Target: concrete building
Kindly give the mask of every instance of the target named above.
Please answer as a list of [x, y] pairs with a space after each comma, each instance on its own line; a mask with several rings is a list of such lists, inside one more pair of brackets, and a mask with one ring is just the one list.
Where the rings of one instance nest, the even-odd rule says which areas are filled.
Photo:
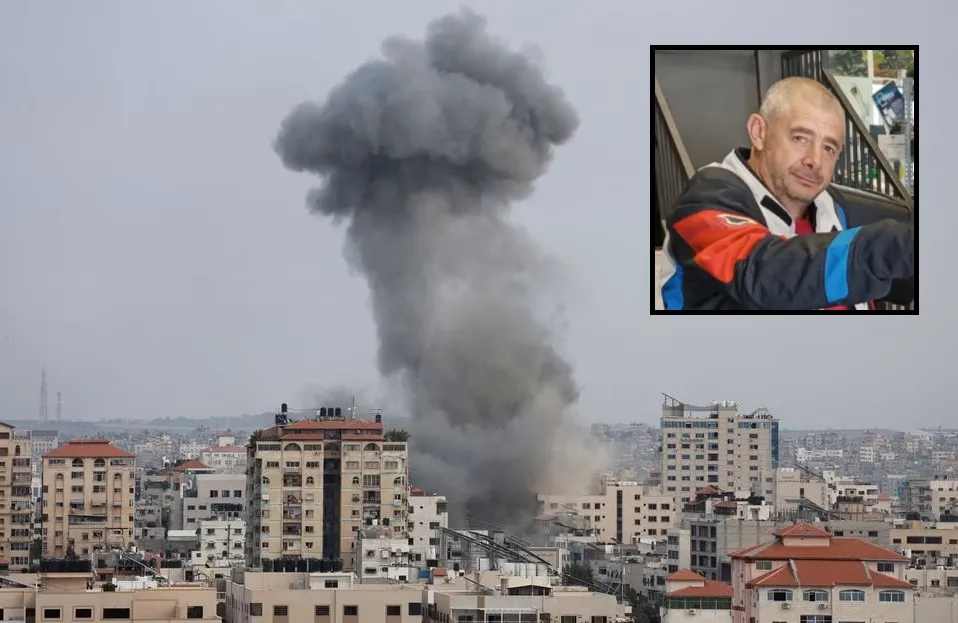
[[665, 492], [674, 495], [677, 501], [686, 502], [694, 498], [696, 490], [711, 484], [727, 491], [750, 491], [761, 479], [762, 474], [778, 466], [779, 456], [779, 421], [764, 409], [750, 414], [739, 414], [737, 404], [731, 401], [713, 402], [709, 407], [693, 407], [668, 398], [663, 406], [662, 414], [661, 465]]
[[813, 621], [894, 621], [898, 623], [914, 623], [914, 588], [905, 578], [907, 558], [859, 539], [834, 536], [822, 528], [807, 524], [796, 524], [776, 532], [774, 540], [732, 554], [733, 623], [795, 623]]
[[422, 489], [417, 487], [411, 487], [409, 495], [408, 524], [408, 543], [410, 547], [411, 562], [418, 563], [429, 560], [438, 560], [440, 556], [438, 550], [440, 539], [440, 530], [449, 528], [449, 519], [446, 496], [437, 495], [426, 495]]
[[682, 569], [689, 569], [691, 562], [691, 531], [687, 529], [675, 528], [668, 531], [666, 546], [666, 553], [663, 563], [668, 573], [675, 573]]
[[122, 582], [106, 591], [101, 584], [91, 588], [88, 584], [91, 575], [86, 573], [13, 574], [0, 589], [0, 611], [3, 621], [22, 622], [29, 621], [67, 623], [89, 623], [106, 620], [134, 621], [138, 623], [169, 623], [218, 622], [216, 589], [194, 586], [182, 586], [138, 588], [128, 588], [129, 583]]
[[359, 583], [351, 573], [268, 573], [256, 572], [234, 573], [234, 578], [226, 583], [227, 622], [236, 623], [264, 619], [279, 623], [314, 621], [322, 623], [407, 623], [499, 620], [504, 621], [534, 620], [539, 621], [590, 621], [610, 623], [623, 613], [614, 596], [589, 592], [581, 587], [551, 586], [550, 578], [506, 576], [493, 572], [478, 573], [465, 576], [451, 575], [443, 568], [434, 570], [428, 584]]
[[246, 476], [241, 474], [192, 472], [182, 476], [183, 529], [194, 529], [204, 520], [226, 520], [246, 519]]
[[180, 525], [176, 518], [181, 515], [175, 512], [181, 505], [180, 495], [172, 474], [167, 471], [159, 472], [149, 472], [137, 469], [135, 492], [135, 537], [138, 541], [143, 540], [165, 539], [170, 529], [179, 529]]
[[[221, 473], [240, 474], [245, 474], [247, 463], [246, 447], [234, 445], [214, 445], [201, 450], [199, 457], [200, 461]], [[232, 436], [224, 439], [221, 435], [221, 439], [225, 441], [232, 439]]]
[[255, 434], [249, 447], [247, 558], [256, 567], [265, 559], [310, 558], [341, 561], [344, 568], [353, 570], [355, 540], [360, 528], [378, 525], [389, 527], [395, 535], [407, 536], [408, 510], [408, 451], [406, 442], [386, 440], [379, 414], [374, 422], [328, 416], [288, 423], [286, 413], [276, 415], [280, 424]]
[[661, 623], [732, 623], [732, 586], [727, 583], [707, 580], [700, 575], [688, 569], [684, 569], [666, 576], [664, 599], [660, 608]]
[[941, 565], [958, 566], [958, 523], [947, 522], [931, 523], [925, 523], [918, 521], [909, 521], [891, 529], [889, 535], [895, 551], [903, 552], [915, 559], [923, 559], [928, 565], [935, 566]]
[[807, 500], [822, 508], [829, 508], [830, 502], [828, 493], [830, 488], [825, 481], [810, 474], [805, 470], [794, 468], [780, 468], [762, 472], [761, 481], [756, 483], [752, 490], [755, 494], [764, 497], [778, 512], [791, 512], [799, 510], [796, 500]]
[[675, 525], [676, 517], [675, 502], [671, 494], [666, 494], [659, 488], [632, 481], [618, 481], [607, 478], [602, 480], [599, 492], [594, 495], [572, 496], [561, 496], [542, 494], [537, 495], [540, 520], [545, 521], [552, 519], [566, 525], [571, 521], [581, 525], [584, 533], [604, 542], [613, 540], [623, 543], [633, 543], [642, 538], [664, 539], [669, 529]]
[[135, 461], [132, 454], [114, 446], [107, 440], [73, 440], [52, 450], [43, 457], [43, 512], [42, 516], [44, 555], [55, 558], [63, 558], [71, 547], [79, 555], [114, 547], [125, 548], [133, 542]]
[[192, 552], [190, 556], [192, 563], [197, 566], [220, 567], [243, 566], [244, 560], [246, 525], [243, 519], [222, 520], [204, 519], [198, 522], [196, 530], [200, 548]]
[[425, 560], [413, 561], [409, 539], [403, 536], [394, 536], [392, 532], [380, 526], [361, 529], [358, 534], [355, 549], [357, 557], [357, 574], [363, 582], [372, 579], [386, 579], [398, 582], [418, 582], [419, 568], [425, 568]]
[[32, 493], [33, 489], [32, 446], [29, 434], [18, 431], [11, 425], [0, 421], [0, 569], [20, 570], [30, 565], [30, 546], [32, 538], [33, 511], [34, 507]]
[[937, 521], [944, 515], [958, 515], [958, 480], [938, 479], [910, 479], [902, 489], [902, 505], [906, 511], [919, 514], [924, 520]]

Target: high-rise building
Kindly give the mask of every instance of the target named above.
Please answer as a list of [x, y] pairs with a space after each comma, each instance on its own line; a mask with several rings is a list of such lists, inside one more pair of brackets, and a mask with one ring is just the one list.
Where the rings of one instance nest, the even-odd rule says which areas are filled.
[[134, 455], [113, 445], [108, 440], [73, 440], [52, 450], [43, 456], [42, 482], [43, 512], [42, 516], [44, 556], [56, 558], [64, 557], [70, 548], [80, 557], [93, 551], [127, 547], [133, 541], [134, 511], [135, 462]]
[[316, 418], [290, 422], [285, 410], [277, 416], [277, 425], [254, 434], [248, 447], [247, 494], [248, 507], [247, 560], [254, 566], [262, 566], [264, 560], [275, 561], [292, 558], [341, 561], [344, 568], [352, 569], [355, 563], [354, 550], [357, 533], [363, 526], [381, 526], [400, 537], [407, 534], [408, 497], [407, 493], [408, 455], [406, 442], [385, 439], [380, 414], [371, 422], [342, 416], [340, 409], [322, 409]]
[[31, 441], [29, 432], [17, 432], [13, 426], [0, 421], [0, 561], [8, 564], [10, 569], [18, 571], [29, 566], [33, 507], [33, 501], [31, 493], [32, 481], [31, 458]]
[[661, 419], [661, 449], [662, 485], [665, 492], [674, 495], [677, 501], [684, 503], [694, 499], [696, 490], [710, 485], [728, 491], [750, 491], [761, 478], [763, 473], [778, 466], [779, 450], [779, 421], [763, 408], [749, 414], [740, 414], [735, 402], [728, 401], [714, 402], [708, 407], [690, 406], [666, 396]]

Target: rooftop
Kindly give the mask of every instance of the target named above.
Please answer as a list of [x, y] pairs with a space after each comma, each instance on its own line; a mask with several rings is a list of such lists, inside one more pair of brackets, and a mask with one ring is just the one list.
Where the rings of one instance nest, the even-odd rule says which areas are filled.
[[114, 446], [109, 440], [93, 439], [77, 439], [60, 446], [43, 455], [43, 458], [134, 458], [133, 454]]
[[176, 472], [197, 471], [204, 470], [209, 470], [213, 469], [196, 459], [189, 459], [181, 464], [170, 468], [169, 471]]
[[754, 587], [808, 587], [823, 588], [837, 586], [872, 586], [878, 588], [897, 588], [910, 589], [914, 588], [909, 582], [869, 569], [864, 561], [840, 560], [790, 560], [788, 564], [751, 580], [748, 584]]
[[777, 531], [775, 540], [730, 553], [731, 558], [750, 560], [774, 560], [877, 561], [897, 562], [909, 560], [904, 556], [859, 538], [832, 536], [827, 530], [808, 524], [797, 524]]

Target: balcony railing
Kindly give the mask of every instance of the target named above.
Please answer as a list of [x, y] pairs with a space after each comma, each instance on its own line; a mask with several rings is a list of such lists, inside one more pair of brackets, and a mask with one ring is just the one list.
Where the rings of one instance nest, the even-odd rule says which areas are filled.
[[655, 143], [653, 170], [658, 203], [661, 211], [661, 218], [665, 220], [685, 188], [695, 171], [678, 131], [662, 90], [657, 79], [654, 81], [654, 105], [653, 128]]

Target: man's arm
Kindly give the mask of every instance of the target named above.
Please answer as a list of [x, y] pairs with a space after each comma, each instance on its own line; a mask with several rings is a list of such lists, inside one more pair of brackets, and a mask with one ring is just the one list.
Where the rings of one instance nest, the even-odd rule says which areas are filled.
[[717, 205], [680, 202], [669, 221], [674, 259], [685, 271], [696, 270], [745, 309], [766, 310], [812, 310], [840, 304], [850, 305], [883, 297], [888, 293], [893, 279], [908, 277], [913, 274], [914, 238], [912, 225], [887, 220], [841, 232], [804, 235], [788, 239], [774, 235], [734, 199], [734, 192], [716, 194]]

